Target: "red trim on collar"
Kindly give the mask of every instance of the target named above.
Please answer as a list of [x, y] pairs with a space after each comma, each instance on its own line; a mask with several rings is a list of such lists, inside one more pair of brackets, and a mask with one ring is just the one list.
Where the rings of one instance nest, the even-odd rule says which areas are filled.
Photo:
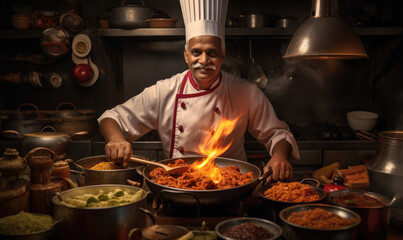
[[[219, 78], [219, 82], [212, 88], [205, 91], [192, 94], [185, 94], [183, 93], [185, 85], [186, 85], [186, 80], [189, 79], [189, 81], [195, 89], [199, 89], [199, 88], [194, 79], [190, 71], [190, 69], [185, 76], [183, 82], [182, 80], [182, 85], [180, 91], [178, 95], [179, 98], [188, 98], [202, 96], [208, 94], [212, 92], [219, 87], [222, 81], [222, 72], [220, 72]], [[197, 88], [195, 86], [196, 84]]]

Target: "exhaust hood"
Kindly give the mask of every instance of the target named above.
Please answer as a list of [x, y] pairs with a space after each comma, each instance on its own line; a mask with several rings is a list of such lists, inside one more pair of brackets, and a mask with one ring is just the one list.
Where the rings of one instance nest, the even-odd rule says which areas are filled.
[[302, 24], [296, 31], [291, 40], [286, 53], [282, 58], [289, 59], [327, 59], [331, 58], [336, 59], [352, 59], [369, 58], [359, 38], [351, 27], [338, 16], [338, 4], [337, 0], [312, 0], [311, 17]]

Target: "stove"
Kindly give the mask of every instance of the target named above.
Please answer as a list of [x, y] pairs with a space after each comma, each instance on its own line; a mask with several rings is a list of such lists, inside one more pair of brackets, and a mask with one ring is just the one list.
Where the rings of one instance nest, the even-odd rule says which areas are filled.
[[184, 226], [189, 229], [198, 229], [202, 226], [207, 230], [213, 230], [217, 224], [225, 220], [237, 217], [253, 217], [264, 218], [270, 220], [273, 215], [268, 208], [266, 209], [259, 197], [257, 188], [253, 193], [241, 200], [224, 206], [202, 206], [195, 201], [195, 204], [186, 206], [175, 205], [171, 202], [162, 202], [161, 200], [154, 198], [149, 199], [149, 203], [148, 207], [155, 217], [156, 224], [163, 225], [163, 224]]

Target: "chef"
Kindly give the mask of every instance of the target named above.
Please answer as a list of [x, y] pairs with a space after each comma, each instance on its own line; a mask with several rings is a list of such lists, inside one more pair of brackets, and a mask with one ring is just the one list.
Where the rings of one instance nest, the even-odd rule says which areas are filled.
[[155, 85], [148, 87], [141, 93], [131, 98], [124, 103], [104, 112], [99, 118], [100, 130], [106, 141], [105, 152], [108, 159], [126, 164], [133, 152], [131, 143], [153, 129], [158, 131], [164, 150], [165, 158], [175, 158], [196, 155], [203, 155], [200, 151], [200, 146], [207, 135], [212, 134], [222, 119], [232, 120], [237, 119], [235, 128], [229, 135], [220, 137], [219, 143], [225, 146], [231, 146], [220, 156], [247, 161], [244, 146], [245, 135], [247, 131], [265, 146], [271, 157], [264, 169], [266, 172], [271, 166], [273, 173], [267, 181], [278, 180], [284, 181], [292, 179], [292, 168], [288, 160], [291, 157], [298, 160], [299, 154], [297, 144], [286, 123], [278, 119], [272, 105], [262, 91], [254, 84], [220, 70], [225, 58], [225, 23], [228, 0], [180, 0], [186, 31], [186, 39], [184, 57], [189, 69], [163, 80], [158, 81]]

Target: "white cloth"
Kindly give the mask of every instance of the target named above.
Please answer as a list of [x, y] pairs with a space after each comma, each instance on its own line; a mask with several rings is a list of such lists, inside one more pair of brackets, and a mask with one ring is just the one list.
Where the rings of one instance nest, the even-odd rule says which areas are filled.
[[180, 3], [185, 26], [186, 36], [186, 42], [190, 39], [197, 36], [208, 35], [219, 37], [224, 43], [225, 39], [225, 28], [226, 16], [228, 5], [228, 0], [180, 0]]
[[[189, 70], [167, 79], [158, 81], [155, 85], [147, 88], [141, 93], [122, 104], [104, 112], [99, 118], [98, 122], [105, 118], [113, 118], [120, 126], [129, 141], [134, 141], [151, 130], [156, 129], [161, 139], [166, 158], [196, 155], [202, 155], [199, 151], [199, 147], [205, 136], [215, 128], [222, 118], [232, 120], [239, 116], [235, 129], [230, 135], [219, 140], [225, 146], [232, 141], [231, 147], [220, 157], [225, 157], [242, 160], [246, 160], [246, 155], [244, 147], [245, 133], [247, 131], [266, 147], [267, 151], [271, 154], [274, 146], [278, 141], [284, 139], [292, 145], [292, 156], [295, 160], [300, 158], [297, 144], [286, 123], [278, 119], [270, 102], [261, 90], [254, 84], [222, 71], [222, 77], [216, 86], [207, 91], [200, 91]], [[191, 76], [185, 79], [185, 75]]]

